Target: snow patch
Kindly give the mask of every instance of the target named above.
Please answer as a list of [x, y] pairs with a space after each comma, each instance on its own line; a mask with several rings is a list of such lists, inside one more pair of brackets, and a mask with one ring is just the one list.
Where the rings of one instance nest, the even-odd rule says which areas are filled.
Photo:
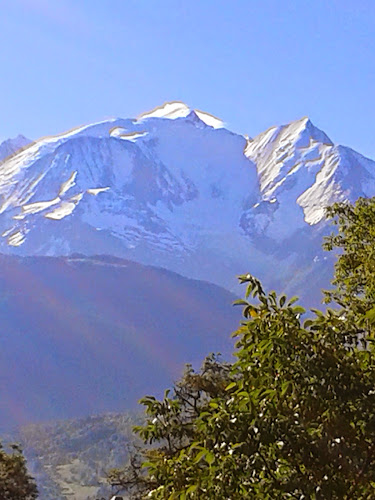
[[49, 201], [31, 203], [23, 206], [22, 207], [22, 213], [19, 217], [17, 215], [12, 218], [17, 219], [25, 218], [23, 217], [26, 215], [31, 214], [35, 214], [42, 211], [47, 209], [54, 205], [58, 204], [61, 200], [58, 196], [54, 199]]
[[11, 228], [4, 231], [1, 235], [2, 237], [6, 237], [10, 235], [15, 228], [13, 227], [11, 227]]
[[7, 241], [8, 245], [17, 247], [23, 244], [25, 240], [25, 235], [21, 231], [17, 231], [9, 236]]
[[87, 189], [87, 193], [95, 196], [100, 193], [108, 191], [111, 188], [109, 187], [103, 187], [101, 188], [93, 188]]
[[80, 193], [70, 198], [68, 201], [63, 201], [57, 208], [50, 212], [44, 215], [44, 217], [55, 220], [60, 220], [64, 218], [69, 215], [71, 215], [83, 196], [83, 193]]
[[139, 138], [148, 135], [148, 132], [144, 131], [136, 132], [129, 132], [125, 129], [122, 127], [114, 127], [109, 132], [111, 137], [114, 137], [129, 141], [134, 142]]
[[59, 196], [60, 196], [64, 195], [67, 191], [75, 185], [75, 179], [77, 175], [77, 171], [73, 171], [71, 175], [68, 180], [61, 184], [61, 186], [59, 192]]
[[82, 198], [84, 193], [79, 193], [76, 195], [72, 196], [69, 200], [70, 202], [74, 202], [78, 204], [79, 200], [80, 202]]
[[69, 215], [73, 212], [76, 206], [76, 204], [72, 202], [63, 202], [61, 205], [51, 212], [48, 213], [44, 215], [44, 217], [55, 220], [60, 220]]

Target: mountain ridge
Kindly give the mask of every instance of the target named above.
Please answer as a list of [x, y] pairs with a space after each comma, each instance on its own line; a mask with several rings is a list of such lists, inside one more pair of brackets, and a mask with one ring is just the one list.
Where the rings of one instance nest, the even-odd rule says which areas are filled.
[[[115, 118], [79, 127], [59, 135], [39, 140], [2, 163], [0, 175], [0, 252], [24, 255], [67, 255], [76, 252], [92, 255], [96, 253], [108, 254], [166, 268], [189, 277], [211, 281], [235, 291], [235, 275], [249, 270], [265, 281], [266, 286], [300, 294], [302, 282], [316, 274], [329, 275], [333, 260], [321, 251], [321, 239], [331, 230], [324, 220], [324, 207], [336, 201], [353, 201], [359, 197], [375, 195], [375, 162], [346, 147], [336, 145], [306, 117], [283, 126], [273, 127], [251, 139], [226, 129], [222, 121], [206, 112], [194, 110], [179, 101], [162, 105], [136, 118]], [[295, 284], [293, 278], [285, 288], [285, 277], [301, 274], [305, 276]], [[327, 282], [323, 280], [312, 293], [316, 298]]]

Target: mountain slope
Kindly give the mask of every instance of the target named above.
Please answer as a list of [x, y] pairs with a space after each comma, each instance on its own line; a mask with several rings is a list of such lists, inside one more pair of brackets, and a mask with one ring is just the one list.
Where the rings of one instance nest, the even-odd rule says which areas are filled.
[[228, 358], [234, 348], [229, 335], [236, 327], [241, 313], [230, 306], [235, 297], [225, 290], [211, 284], [187, 279], [170, 272], [119, 259], [104, 257], [87, 258], [79, 257], [61, 258], [0, 256], [0, 372], [1, 386], [0, 409], [0, 428], [25, 423], [83, 416], [108, 411], [121, 411], [135, 406], [138, 399], [148, 393], [158, 394], [182, 373], [184, 364], [189, 362], [199, 365], [207, 353], [220, 351]]

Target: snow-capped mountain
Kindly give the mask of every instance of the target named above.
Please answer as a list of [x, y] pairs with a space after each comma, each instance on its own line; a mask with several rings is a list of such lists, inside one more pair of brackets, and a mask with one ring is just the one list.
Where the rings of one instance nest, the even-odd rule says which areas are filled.
[[294, 208], [298, 210], [303, 209], [304, 221], [311, 225], [318, 224], [324, 217], [324, 207], [338, 201], [348, 200], [353, 201], [360, 196], [372, 196], [375, 192], [374, 178], [375, 172], [375, 162], [366, 158], [347, 147], [334, 145], [326, 134], [314, 126], [308, 118], [304, 118], [285, 126], [271, 128], [258, 136], [253, 140], [249, 140], [244, 154], [256, 163], [263, 201], [277, 201], [279, 205], [288, 200], [296, 202]]
[[312, 290], [325, 286], [324, 276], [331, 274], [327, 258], [321, 250], [321, 237], [328, 230], [324, 220], [324, 207], [332, 202], [375, 194], [375, 163], [348, 148], [334, 145], [326, 135], [305, 118], [280, 127], [274, 127], [252, 139], [228, 131], [221, 120], [205, 112], [191, 109], [183, 103], [173, 101], [135, 119], [112, 119], [81, 127], [60, 135], [39, 140], [6, 159], [0, 166], [0, 252], [28, 255], [110, 254], [168, 268], [186, 276], [202, 279], [233, 288], [236, 274], [249, 271], [263, 279], [267, 285], [283, 289], [287, 280], [289, 292], [301, 292], [300, 286], [308, 276]]

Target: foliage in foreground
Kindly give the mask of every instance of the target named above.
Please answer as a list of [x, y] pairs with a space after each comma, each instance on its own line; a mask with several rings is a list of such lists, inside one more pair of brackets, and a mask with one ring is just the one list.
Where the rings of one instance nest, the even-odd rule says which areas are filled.
[[167, 391], [161, 402], [149, 396], [140, 401], [146, 408], [146, 423], [135, 429], [149, 447], [143, 452], [144, 467], [140, 467], [140, 457], [136, 457], [126, 470], [111, 476], [112, 481], [130, 490], [134, 498], [173, 499], [208, 499], [227, 498], [233, 500], [261, 498], [368, 499], [375, 497], [375, 356], [373, 340], [375, 273], [375, 200], [359, 200], [355, 206], [335, 205], [329, 212], [330, 217], [337, 217], [338, 233], [327, 240], [327, 249], [341, 248], [343, 253], [337, 261], [333, 283], [336, 288], [326, 294], [327, 301], [334, 301], [338, 306], [325, 312], [314, 310], [314, 317], [302, 323], [300, 317], [305, 311], [292, 300], [264, 292], [259, 281], [249, 275], [239, 277], [247, 287], [244, 301], [238, 301], [243, 307], [244, 321], [235, 333], [237, 361], [230, 367], [213, 357], [207, 359], [198, 374], [190, 368], [171, 393]]
[[12, 446], [13, 452], [8, 454], [0, 445], [0, 498], [3, 500], [32, 500], [37, 498], [37, 489], [33, 479], [28, 474], [24, 457], [20, 449], [15, 445]]

